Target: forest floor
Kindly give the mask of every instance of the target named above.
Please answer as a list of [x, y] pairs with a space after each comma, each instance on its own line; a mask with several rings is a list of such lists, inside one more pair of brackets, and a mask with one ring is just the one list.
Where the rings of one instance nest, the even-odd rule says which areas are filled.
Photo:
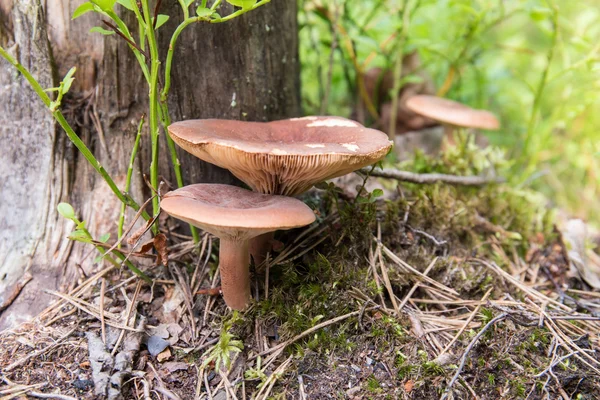
[[[153, 285], [108, 267], [83, 280], [71, 293], [55, 293], [58, 300], [35, 321], [0, 335], [0, 398], [45, 398], [208, 399], [491, 399], [600, 398], [599, 317], [600, 293], [590, 287], [595, 285], [593, 239], [578, 220], [562, 223], [540, 195], [510, 184], [495, 184], [477, 188], [443, 185], [418, 185], [356, 176], [311, 191], [303, 199], [316, 210], [318, 221], [307, 229], [283, 232], [278, 237], [282, 244], [268, 264], [253, 268], [253, 303], [246, 313], [231, 313], [218, 293], [217, 241], [205, 234], [197, 246], [185, 235], [171, 233], [174, 221], [161, 221], [169, 238], [168, 265], [145, 269], [155, 280]], [[420, 155], [403, 167], [418, 172], [442, 172], [469, 175], [498, 166], [492, 155], [466, 146], [434, 160]]]

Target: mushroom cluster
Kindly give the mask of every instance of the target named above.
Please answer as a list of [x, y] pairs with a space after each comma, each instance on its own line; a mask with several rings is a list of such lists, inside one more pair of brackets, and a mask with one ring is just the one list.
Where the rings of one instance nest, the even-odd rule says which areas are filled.
[[308, 225], [315, 220], [314, 213], [302, 202], [292, 197], [303, 193], [319, 182], [346, 174], [381, 160], [391, 148], [391, 143], [383, 132], [367, 128], [356, 122], [345, 118], [312, 116], [263, 123], [213, 119], [180, 121], [168, 127], [169, 134], [180, 147], [203, 160], [229, 170], [254, 191], [226, 185], [196, 184], [173, 191], [163, 197], [161, 208], [169, 214], [203, 229], [220, 238], [220, 267], [223, 297], [231, 309], [244, 310], [250, 299], [249, 263], [252, 256], [255, 265], [262, 264], [270, 248], [274, 231]]

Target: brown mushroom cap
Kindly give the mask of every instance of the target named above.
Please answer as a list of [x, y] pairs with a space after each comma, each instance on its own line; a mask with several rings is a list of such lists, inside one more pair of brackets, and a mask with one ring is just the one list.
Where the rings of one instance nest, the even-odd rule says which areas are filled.
[[406, 102], [406, 106], [414, 112], [442, 123], [460, 127], [485, 129], [488, 130], [497, 130], [500, 126], [499, 119], [492, 113], [485, 110], [477, 110], [460, 103], [447, 99], [429, 95], [416, 95], [409, 98]]
[[240, 241], [249, 239], [267, 232], [283, 229], [289, 229], [304, 226], [314, 222], [315, 216], [312, 210], [301, 201], [291, 197], [261, 194], [237, 187], [223, 184], [193, 184], [168, 193], [161, 199], [161, 208], [169, 214], [213, 234], [217, 237]]
[[331, 178], [343, 175], [373, 163], [383, 158], [392, 146], [385, 133], [367, 128], [354, 121], [338, 117], [304, 117], [265, 123], [210, 119], [206, 120], [190, 120], [173, 123], [168, 129], [170, 135], [179, 146], [203, 160], [229, 170], [237, 177], [258, 192], [293, 196], [304, 192], [317, 183]]

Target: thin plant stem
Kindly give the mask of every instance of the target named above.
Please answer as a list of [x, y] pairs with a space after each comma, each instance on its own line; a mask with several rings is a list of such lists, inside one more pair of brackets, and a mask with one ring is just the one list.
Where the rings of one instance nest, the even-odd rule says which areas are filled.
[[[154, 189], [158, 188], [159, 131], [158, 124], [159, 115], [158, 102], [158, 77], [160, 65], [157, 42], [153, 25], [153, 17], [150, 11], [148, 0], [142, 0], [142, 11], [146, 29], [146, 33], [150, 55], [150, 63], [149, 98], [149, 123], [152, 148], [152, 154], [150, 168], [150, 182]], [[157, 215], [160, 209], [158, 196], [152, 200], [153, 211], [153, 215]], [[158, 228], [155, 224], [152, 229], [156, 235], [158, 232]]]
[[[145, 274], [140, 270], [130, 261], [126, 259], [125, 255], [118, 250], [114, 249], [111, 253], [118, 258], [121, 262], [125, 261], [125, 265], [136, 275], [148, 283], [153, 284], [152, 279]], [[102, 258], [106, 260], [116, 267], [119, 268], [121, 264], [111, 257], [107, 251], [103, 247], [98, 245], [94, 245], [97, 251], [101, 254]], [[88, 230], [84, 226], [83, 228], [83, 223], [76, 218], [70, 218], [86, 236], [90, 241], [94, 240], [92, 236]]]
[[548, 81], [548, 75], [557, 42], [558, 32], [558, 11], [551, 3], [553, 12], [551, 21], [553, 29], [552, 28], [551, 45], [546, 56], [547, 61], [534, 95], [534, 98], [523, 147], [522, 157], [528, 157], [528, 169], [530, 169], [534, 163], [535, 159], [534, 157], [530, 157], [531, 143], [536, 125], [537, 119], [540, 109], [543, 93]]
[[[390, 121], [388, 135], [391, 141], [394, 142], [396, 135], [397, 115], [400, 90], [403, 84], [402, 79], [402, 73], [404, 53], [404, 49], [410, 21], [409, 4], [410, 0], [404, 0], [401, 16], [402, 26], [398, 39], [397, 59], [394, 66], [393, 77], [392, 99]], [[419, 6], [418, 1], [415, 7]]]
[[[128, 194], [121, 192], [113, 180], [93, 154], [85, 144], [73, 130], [59, 109], [50, 112], [54, 118], [65, 132], [70, 140], [77, 148], [84, 157], [101, 176], [113, 192], [122, 203], [137, 211], [141, 207]], [[2, 47], [0, 47], [0, 55], [16, 68], [27, 80], [40, 99], [49, 109], [52, 101], [48, 95], [37, 80], [32, 76], [30, 72]], [[142, 215], [144, 219], [149, 220], [150, 217], [145, 211]]]
[[190, 8], [186, 7], [185, 2], [184, 0], [178, 0], [179, 3], [182, 9], [184, 16], [184, 20], [189, 18], [189, 9]]
[[[270, 2], [272, 0], [261, 0], [252, 7], [251, 8], [239, 10], [227, 16], [220, 19], [210, 20], [206, 17], [202, 17], [196, 16], [188, 18], [181, 22], [174, 32], [171, 38], [165, 63], [164, 80], [164, 86], [161, 95], [161, 101], [165, 103], [171, 86], [171, 71], [174, 52], [177, 40], [184, 29], [193, 23], [205, 21], [212, 23], [222, 23], [230, 20], [245, 13], [260, 7]], [[211, 8], [212, 11], [216, 10], [221, 1], [217, 0]]]
[[[160, 107], [159, 111], [163, 128], [167, 133], [171, 120], [167, 100], [171, 85], [171, 72], [175, 46], [178, 38], [185, 28], [194, 23], [203, 21], [210, 22], [223, 22], [227, 21], [270, 2], [270, 0], [263, 0], [256, 3], [252, 8], [240, 10], [218, 20], [209, 20], [208, 17], [188, 17], [184, 15], [184, 21], [177, 27], [172, 36], [170, 42], [165, 63], [164, 80], [164, 86], [160, 94]], [[178, 187], [183, 187], [183, 181], [180, 162], [176, 150], [175, 144], [170, 136], [166, 133], [166, 138], [173, 166]], [[197, 230], [194, 226], [190, 225], [192, 235], [195, 243], [199, 242], [199, 234]], [[221, 1], [217, 0], [210, 8], [214, 11], [220, 5]], [[202, 2], [204, 8], [207, 2]]]
[[[128, 39], [134, 43], [134, 40], [126, 24], [122, 20], [115, 12], [111, 11], [107, 11], [106, 13], [116, 24], [122, 34]], [[141, 68], [145, 78], [149, 83], [150, 79], [150, 74], [143, 54], [134, 46], [128, 43], [129, 47], [132, 51], [138, 62]], [[135, 11], [138, 7], [134, 4], [137, 2], [133, 1], [131, 2]], [[143, 40], [139, 47], [143, 50]], [[139, 9], [135, 15], [139, 14]]]
[[[173, 140], [168, 133], [168, 127], [171, 123], [166, 97], [164, 101], [163, 101], [161, 96], [160, 108], [161, 106], [161, 122], [164, 129], [168, 147], [170, 152], [172, 164], [174, 169], [177, 184], [178, 188], [183, 186], [183, 181], [180, 162], [177, 153], [175, 144]], [[190, 224], [189, 226], [190, 228], [194, 243], [198, 243], [200, 238], [199, 233], [196, 227]]]
[[321, 115], [326, 115], [328, 107], [330, 93], [331, 89], [333, 69], [334, 65], [334, 59], [335, 51], [338, 45], [338, 39], [337, 28], [340, 11], [336, 0], [333, 1], [334, 13], [333, 20], [330, 24], [330, 29], [332, 38], [331, 42], [328, 66], [328, 70], [325, 91], [322, 102], [320, 112]]
[[[135, 160], [139, 147], [141, 139], [142, 128], [144, 123], [144, 117], [146, 116], [142, 115], [138, 126], [136, 138], [132, 150], [126, 178], [125, 188], [124, 189], [125, 193], [128, 193], [130, 189], [133, 170]], [[120, 216], [118, 226], [118, 237], [119, 241], [121, 240], [123, 233], [123, 229], [125, 213], [125, 205], [123, 204], [121, 208]], [[120, 242], [118, 247], [120, 249]]]

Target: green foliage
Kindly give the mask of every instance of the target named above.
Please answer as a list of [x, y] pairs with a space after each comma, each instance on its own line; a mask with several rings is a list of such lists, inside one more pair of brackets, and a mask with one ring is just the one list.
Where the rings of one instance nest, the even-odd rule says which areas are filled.
[[99, 262], [104, 259], [117, 267], [121, 265], [119, 261], [126, 265], [133, 273], [150, 284], [154, 282], [140, 270], [118, 250], [114, 249], [109, 253], [99, 244], [105, 243], [109, 240], [110, 236], [108, 233], [103, 235], [96, 241], [86, 227], [86, 221], [80, 221], [76, 216], [74, 208], [70, 204], [62, 202], [58, 204], [57, 209], [58, 213], [65, 218], [71, 220], [75, 225], [75, 230], [69, 234], [68, 238], [71, 240], [93, 245], [101, 255], [95, 259], [95, 262]]
[[92, 33], [99, 33], [106, 36], [114, 35], [115, 33], [115, 31], [105, 29], [101, 27], [92, 27], [89, 32]]
[[367, 378], [367, 390], [372, 393], [381, 393], [382, 391], [381, 385], [380, 383], [374, 375], [372, 375]]
[[245, 379], [250, 380], [259, 380], [258, 389], [262, 388], [266, 382], [268, 378], [264, 371], [262, 367], [262, 358], [258, 355], [256, 362], [256, 367], [251, 367], [245, 370], [244, 375]]
[[57, 212], [58, 210], [59, 214], [68, 219], [73, 219], [76, 217], [75, 212], [73, 208], [70, 204], [62, 202], [63, 203], [59, 203], [57, 207]]
[[237, 7], [239, 7], [245, 10], [250, 9], [256, 4], [257, 0], [225, 0], [229, 3]]
[[[518, 161], [511, 166], [510, 173], [524, 190], [528, 185], [544, 193], [560, 206], [600, 222], [596, 209], [600, 206], [600, 166], [600, 115], [596, 111], [600, 105], [600, 45], [596, 39], [600, 34], [600, 10], [594, 1], [529, 0], [508, 2], [501, 0], [421, 0], [416, 8], [413, 1], [399, 2], [388, 0], [341, 0], [336, 3], [319, 0], [301, 0], [302, 10], [300, 14], [300, 58], [302, 62], [302, 100], [307, 113], [319, 113], [326, 86], [331, 85], [328, 112], [337, 115], [350, 115], [358, 100], [357, 74], [376, 67], [392, 70], [398, 51], [406, 54], [416, 50], [422, 62], [423, 72], [430, 76], [443, 95], [478, 108], [488, 109], [499, 115], [503, 125], [499, 131], [484, 133], [491, 142], [505, 149], [509, 157]], [[407, 25], [408, 33], [404, 41], [398, 38], [405, 22], [398, 18], [403, 3], [412, 8]], [[329, 62], [333, 39], [332, 31], [338, 36], [331, 71]]]
[[214, 363], [214, 368], [217, 372], [222, 366], [229, 370], [231, 362], [231, 354], [243, 351], [244, 345], [242, 341], [234, 339], [236, 337], [230, 332], [233, 325], [240, 319], [237, 311], [234, 311], [232, 318], [224, 322], [220, 334], [219, 340], [215, 346], [208, 350], [205, 354], [206, 357], [203, 362], [202, 366], [206, 368], [209, 364]]
[[60, 106], [63, 96], [68, 93], [72, 84], [74, 80], [74, 75], [76, 71], [76, 67], [72, 67], [67, 73], [64, 77], [60, 84], [58, 88], [54, 88], [48, 89], [45, 91], [57, 92], [57, 96], [55, 100], [50, 102], [49, 108], [51, 112], [55, 112]]
[[[462, 240], [469, 239], [476, 245], [493, 233], [505, 246], [526, 246], [530, 237], [541, 232], [546, 237], [551, 237], [553, 228], [554, 212], [548, 205], [548, 200], [541, 193], [519, 186], [518, 182], [511, 182], [510, 170], [513, 164], [505, 159], [505, 152], [492, 146], [481, 150], [474, 144], [472, 136], [458, 135], [457, 145], [449, 148], [438, 157], [429, 157], [418, 151], [411, 160], [400, 163], [399, 168], [422, 173], [440, 173], [460, 175], [489, 175], [508, 176], [509, 182], [505, 184], [492, 184], [481, 188], [455, 187], [441, 184], [433, 185], [406, 184], [413, 197], [410, 208], [411, 223], [419, 225], [423, 219], [427, 221], [424, 227], [429, 232], [438, 232], [444, 236]], [[433, 209], [437, 210], [437, 219], [428, 218], [428, 213]], [[402, 200], [399, 209], [405, 209], [407, 205]]]

